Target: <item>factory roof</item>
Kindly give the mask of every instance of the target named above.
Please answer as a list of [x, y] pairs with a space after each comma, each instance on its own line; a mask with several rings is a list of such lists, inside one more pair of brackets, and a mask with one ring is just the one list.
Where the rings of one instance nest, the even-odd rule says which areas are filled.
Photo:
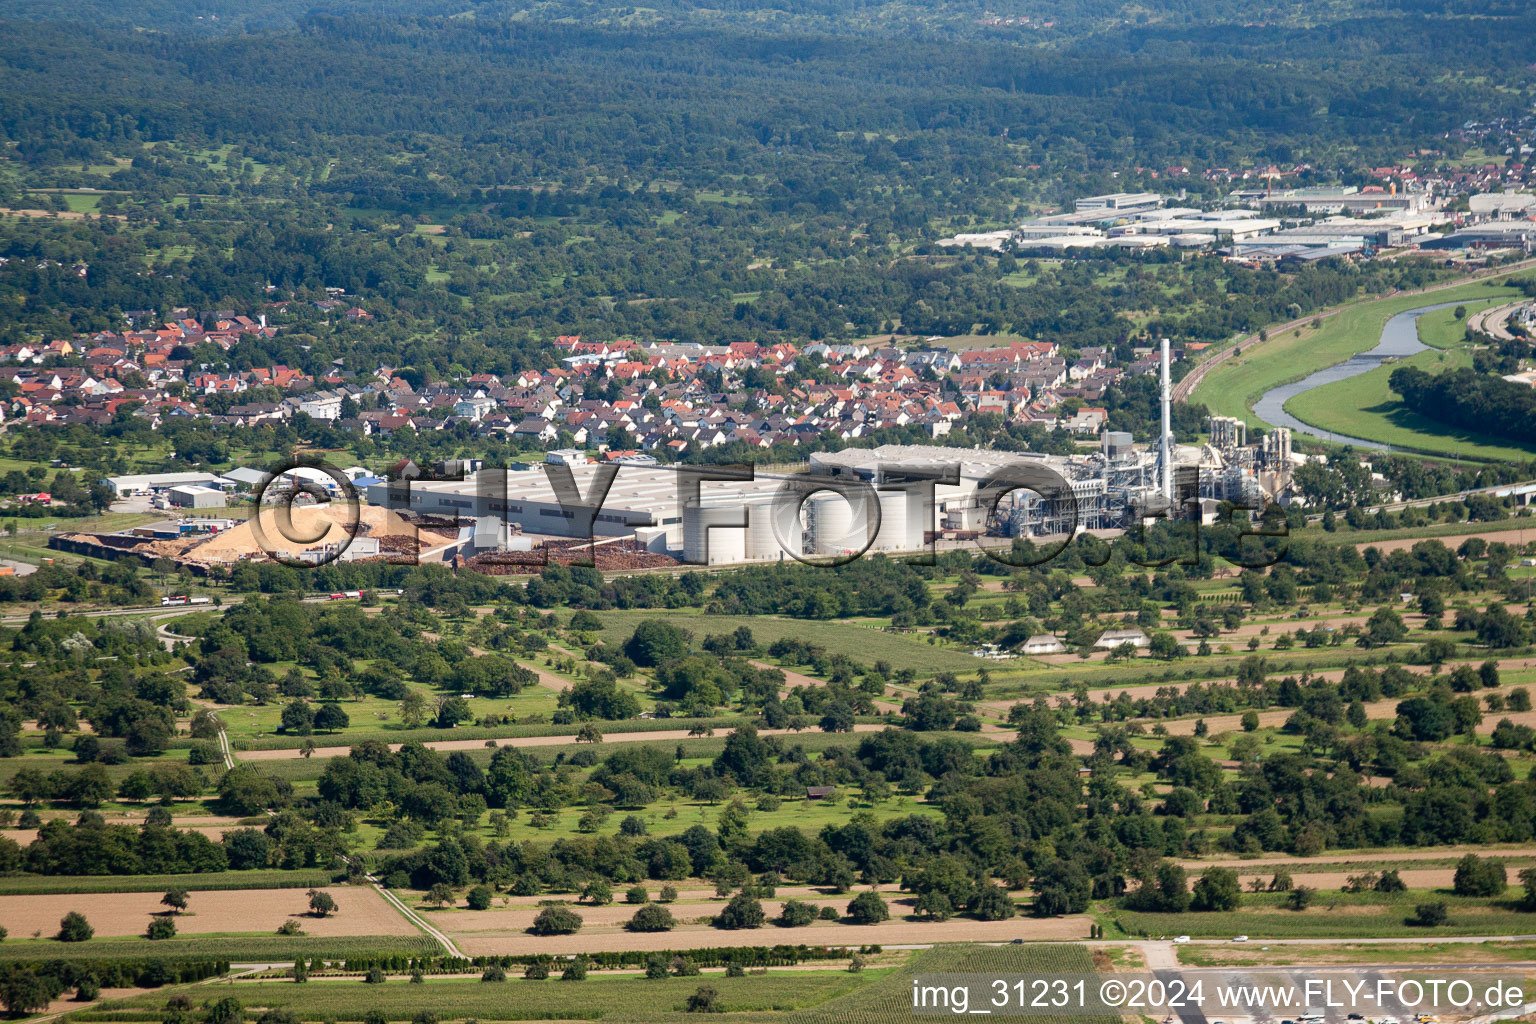
[[110, 477], [105, 481], [119, 491], [126, 489], [153, 489], [166, 488], [180, 484], [208, 483], [219, 479], [218, 474], [207, 472], [171, 472], [169, 473], [126, 475]]
[[236, 483], [257, 486], [266, 482], [270, 475], [267, 471], [246, 467], [238, 467], [224, 474], [225, 479]]
[[[475, 496], [482, 494], [495, 500], [559, 503], [550, 476], [542, 466], [527, 470], [483, 470], [460, 481], [410, 481], [410, 491], [425, 494]], [[645, 512], [677, 509], [682, 476], [674, 468], [620, 463], [611, 487], [601, 503], [605, 511], [623, 510]], [[766, 497], [783, 486], [784, 477], [759, 474], [752, 480], [701, 481], [699, 494], [707, 501], [712, 495], [730, 495], [736, 498]], [[593, 481], [602, 466], [587, 464], [558, 467], [570, 472], [576, 488], [584, 498], [593, 496]], [[384, 487], [376, 485], [367, 489], [370, 503], [383, 504]], [[404, 485], [397, 485], [396, 493], [404, 493]]]
[[822, 466], [830, 469], [871, 470], [878, 467], [922, 469], [950, 466], [960, 463], [962, 475], [977, 478], [990, 476], [993, 470], [1026, 462], [1049, 465], [1059, 470], [1069, 466], [1071, 461], [1061, 456], [1022, 452], [1006, 452], [987, 449], [968, 449], [919, 445], [888, 444], [869, 449], [846, 449], [836, 452], [812, 453], [811, 458], [812, 466]]

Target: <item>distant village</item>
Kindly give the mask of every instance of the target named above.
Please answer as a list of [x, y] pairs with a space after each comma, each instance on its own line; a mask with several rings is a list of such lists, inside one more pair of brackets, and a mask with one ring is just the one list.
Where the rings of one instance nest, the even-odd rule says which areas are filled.
[[[555, 366], [503, 376], [486, 373], [414, 387], [388, 366], [315, 376], [281, 365], [240, 370], [212, 368], [184, 357], [201, 345], [227, 350], [245, 336], [273, 337], [281, 327], [225, 310], [200, 319], [180, 309], [170, 322], [0, 349], [0, 379], [14, 385], [15, 395], [3, 403], [10, 420], [33, 424], [107, 424], [125, 407], [154, 426], [176, 418], [202, 419], [215, 428], [239, 428], [306, 417], [369, 437], [387, 437], [398, 430], [437, 431], [468, 425], [478, 436], [505, 437], [535, 447], [590, 447], [671, 461], [695, 450], [733, 442], [762, 448], [817, 439], [828, 431], [847, 441], [881, 428], [908, 427], [938, 439], [970, 415], [987, 414], [1096, 439], [1106, 424], [1105, 392], [1124, 376], [1155, 373], [1158, 363], [1152, 347], [1138, 348], [1130, 365], [1116, 365], [1108, 348], [1082, 348], [1070, 363], [1051, 342], [1026, 341], [951, 350], [930, 339], [890, 336], [855, 344], [642, 344], [634, 340], [594, 341], [567, 335], [554, 339]], [[787, 374], [812, 368], [828, 382], [775, 386]], [[282, 394], [277, 401], [229, 401], [255, 389]], [[337, 303], [350, 320], [370, 318], [364, 309]]]

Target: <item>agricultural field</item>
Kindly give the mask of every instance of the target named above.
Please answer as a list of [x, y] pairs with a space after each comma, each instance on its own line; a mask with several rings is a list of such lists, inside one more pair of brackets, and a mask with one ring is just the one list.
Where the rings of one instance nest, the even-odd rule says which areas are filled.
[[[926, 987], [936, 1016], [1005, 1016], [932, 975], [1085, 975], [1330, 967], [1347, 976], [1459, 964], [1536, 975], [1536, 417], [1535, 299], [1536, 4], [1409, 0], [643, 5], [260, 0], [9, 0], [0, 30], [0, 1016], [34, 1024], [897, 1024]], [[1399, 313], [1436, 304], [1397, 358], [1289, 402], [1284, 436], [1264, 396], [1373, 348]], [[1347, 1024], [1346, 1016], [1125, 1005], [1124, 1015], [1024, 1014], [1054, 1024]], [[1413, 1016], [1387, 1024], [1500, 1024], [1508, 1015]], [[847, 493], [848, 514], [824, 493], [781, 519], [796, 485]], [[812, 555], [772, 550], [785, 526]]]
[[[376, 986], [361, 985], [357, 976], [312, 975], [306, 985], [270, 980], [237, 980], [198, 987], [211, 1000], [232, 998], [245, 1006], [279, 1007], [301, 1020], [362, 1020], [366, 1011], [378, 1010], [386, 1021], [408, 1020], [425, 1000], [438, 1009], [439, 1016], [491, 1020], [553, 1019], [639, 1021], [683, 1019], [686, 1000], [704, 983], [717, 992], [719, 1009], [734, 1020], [815, 1024], [836, 1020], [879, 1021], [895, 1019], [909, 1003], [912, 976], [961, 970], [1003, 973], [1080, 972], [1093, 969], [1093, 961], [1083, 947], [1067, 944], [1018, 947], [957, 944], [920, 952], [861, 953], [862, 969], [850, 972], [838, 961], [756, 969], [739, 977], [729, 977], [721, 966], [706, 966], [698, 976], [647, 978], [634, 969], [594, 970], [579, 984], [554, 980], [528, 981], [509, 971], [508, 981], [490, 985], [476, 978], [427, 976], [418, 986], [397, 975]], [[160, 993], [113, 1000], [82, 1015], [90, 1021], [134, 1021], [166, 1005], [166, 995]]]
[[[1499, 938], [1526, 934], [1536, 838], [1524, 825], [1536, 755], [1536, 678], [1520, 516], [1470, 524], [1452, 508], [1297, 527], [1297, 560], [1267, 573], [1104, 570], [1076, 562], [1008, 573], [966, 552], [927, 568], [876, 558], [827, 574], [814, 568], [623, 580], [549, 569], [537, 582], [446, 582], [414, 569], [369, 584], [390, 594], [364, 605], [215, 589], [221, 603], [166, 620], [174, 641], [123, 616], [12, 619], [0, 658], [24, 688], [0, 770], [8, 875], [0, 878], [1, 959], [20, 964], [207, 955], [242, 963], [320, 962], [307, 987], [278, 976], [228, 983], [241, 1005], [342, 1020], [365, 1004], [410, 1017], [412, 970], [424, 971], [430, 998], [474, 1018], [546, 1016], [568, 983], [523, 980], [530, 958], [587, 958], [593, 972], [572, 1012], [614, 1019], [641, 1012], [645, 959], [688, 950], [959, 948], [1081, 951], [1083, 942], [1130, 945], [1129, 965], [1174, 933], [1215, 940]], [[707, 981], [729, 1013], [796, 1020], [880, 999], [909, 956], [870, 952], [862, 973], [796, 955], [763, 975], [669, 978], [658, 991], [683, 1002]], [[972, 650], [1050, 631], [1066, 641], [1066, 656], [978, 658]], [[167, 994], [92, 1000], [88, 1020], [132, 1019]], [[1095, 649], [1101, 631], [1135, 626], [1160, 639], [1155, 649]], [[504, 959], [517, 1000], [496, 1000], [477, 972]], [[844, 596], [829, 617], [800, 613], [807, 588]], [[87, 919], [89, 939], [60, 941], [71, 910]], [[360, 983], [373, 961], [390, 966], [382, 989]], [[1114, 830], [1096, 834], [1088, 807], [1113, 813]], [[113, 653], [85, 662], [64, 641]], [[335, 910], [312, 913], [311, 891], [331, 896]], [[161, 898], [180, 889], [188, 905], [175, 913]]]
[[12, 931], [11, 942], [32, 934], [50, 934], [58, 929], [59, 920], [72, 911], [85, 911], [97, 935], [103, 938], [140, 935], [155, 920], [170, 921], [177, 935], [229, 935], [238, 931], [270, 936], [290, 920], [306, 934], [323, 937], [347, 935], [415, 935], [417, 930], [370, 887], [351, 886], [327, 887], [311, 890], [328, 893], [338, 908], [324, 918], [310, 913], [308, 893], [303, 889], [199, 891], [186, 910], [173, 910], [162, 904], [163, 891], [96, 893], [87, 899], [78, 894], [30, 894], [0, 896], [0, 917]]

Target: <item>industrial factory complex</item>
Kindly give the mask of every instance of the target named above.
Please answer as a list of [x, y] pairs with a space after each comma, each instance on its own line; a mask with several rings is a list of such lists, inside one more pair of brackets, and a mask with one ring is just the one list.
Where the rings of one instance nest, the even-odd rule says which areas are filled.
[[[171, 558], [195, 571], [230, 570], [243, 561], [279, 557], [296, 564], [401, 557], [451, 563], [491, 571], [522, 571], [591, 541], [615, 568], [742, 564], [797, 559], [841, 559], [866, 553], [907, 554], [988, 538], [1062, 538], [1083, 531], [1114, 532], [1152, 516], [1209, 521], [1222, 501], [1253, 509], [1289, 501], [1294, 463], [1289, 430], [1274, 427], [1252, 444], [1243, 420], [1212, 416], [1205, 445], [1176, 445], [1171, 430], [1171, 344], [1164, 338], [1159, 346], [1161, 421], [1157, 437], [1138, 442], [1128, 433], [1107, 428], [1066, 456], [910, 443], [811, 451], [800, 471], [760, 472], [751, 467], [668, 465], [636, 452], [596, 461], [578, 449], [547, 450], [544, 462], [489, 468], [474, 460], [455, 461], [426, 476], [407, 459], [385, 480], [361, 466], [339, 471], [289, 466], [277, 474], [241, 468], [223, 474], [175, 473], [112, 477], [103, 482], [117, 494], [171, 510], [222, 507], [229, 493], [258, 503], [252, 521], [181, 518], [116, 534], [70, 535], [56, 545], [104, 557]], [[282, 537], [271, 505], [292, 502], [309, 525], [303, 537]], [[348, 512], [348, 497], [366, 503], [357, 515]]]
[[1494, 197], [1479, 195], [1469, 211], [1454, 212], [1441, 206], [1426, 191], [1398, 191], [1395, 186], [1361, 189], [1355, 187], [1236, 190], [1227, 197], [1227, 206], [1205, 210], [1181, 205], [1185, 197], [1145, 192], [1107, 194], [1076, 199], [1073, 210], [1031, 218], [1011, 229], [955, 236], [939, 241], [941, 245], [1035, 254], [1172, 248], [1211, 251], [1241, 261], [1312, 260], [1338, 256], [1355, 257], [1407, 246], [1430, 249], [1512, 248], [1530, 252], [1536, 245], [1536, 224], [1527, 218], [1531, 196], [1498, 196], [1502, 203], [1487, 202]]
[[483, 469], [456, 480], [407, 480], [374, 483], [364, 490], [370, 504], [422, 516], [456, 518], [467, 554], [528, 549], [536, 538], [631, 538], [646, 550], [694, 564], [728, 564], [869, 553], [918, 552], [938, 540], [966, 540], [984, 536], [1060, 536], [1083, 530], [1116, 530], [1144, 515], [1209, 516], [1222, 499], [1255, 508], [1280, 496], [1289, 486], [1292, 460], [1289, 432], [1278, 428], [1250, 447], [1241, 421], [1213, 420], [1210, 445], [1174, 446], [1168, 426], [1167, 345], [1163, 346], [1163, 436], [1154, 444], [1138, 448], [1127, 433], [1105, 431], [1096, 450], [1064, 456], [920, 445], [887, 445], [810, 454], [808, 472], [719, 479], [726, 471], [699, 468], [583, 463], [564, 453], [544, 465], [517, 469]]

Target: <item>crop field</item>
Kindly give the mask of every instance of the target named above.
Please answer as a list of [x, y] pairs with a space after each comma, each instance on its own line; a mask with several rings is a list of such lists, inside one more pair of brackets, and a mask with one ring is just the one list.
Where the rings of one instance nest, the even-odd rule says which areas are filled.
[[295, 921], [306, 934], [321, 937], [356, 935], [413, 935], [417, 930], [369, 886], [341, 886], [324, 888], [338, 904], [338, 912], [323, 918], [309, 915], [306, 890], [292, 889], [207, 891], [192, 894], [188, 911], [171, 915], [160, 902], [163, 891], [100, 893], [84, 898], [79, 894], [33, 894], [0, 896], [0, 918], [11, 931], [12, 940], [36, 933], [48, 936], [57, 931], [60, 918], [74, 910], [85, 914], [99, 937], [142, 935], [151, 920], [162, 917], [173, 921], [179, 935], [248, 933], [273, 934], [284, 922]]
[[[1095, 961], [1084, 946], [1065, 944], [1027, 944], [1021, 945], [982, 946], [959, 944], [938, 947], [918, 954], [904, 969], [890, 974], [880, 982], [813, 1009], [791, 1016], [785, 1024], [879, 1024], [910, 1019], [912, 1002], [911, 977], [916, 974], [972, 973], [1007, 974], [1091, 973], [1095, 970]], [[1085, 1024], [1116, 1024], [1119, 1018], [1041, 1016], [1030, 1018], [1045, 1024], [1065, 1024], [1069, 1021]]]
[[[205, 986], [199, 991], [215, 998], [231, 994], [244, 1005], [281, 1008], [306, 1021], [360, 1021], [369, 1010], [379, 1010], [389, 1021], [408, 1021], [426, 1004], [439, 1018], [508, 1021], [557, 1020], [648, 1021], [682, 1016], [686, 999], [705, 981], [719, 992], [721, 1009], [733, 1013], [761, 1012], [777, 1014], [811, 1007], [876, 985], [887, 972], [875, 970], [857, 974], [841, 970], [781, 970], [758, 976], [727, 978], [717, 971], [702, 977], [650, 980], [637, 975], [605, 976], [596, 972], [580, 984], [556, 980], [528, 981], [513, 972], [504, 984], [487, 984], [475, 979], [429, 979], [419, 986], [397, 979], [381, 985], [366, 985], [356, 978], [343, 980], [315, 979], [303, 985], [282, 982], [236, 983]], [[79, 1018], [93, 1021], [136, 1021], [164, 1006], [164, 996], [146, 996], [92, 1009]]]
[[894, 633], [866, 625], [855, 625], [839, 621], [792, 619], [768, 616], [709, 615], [688, 609], [665, 611], [613, 611], [596, 613], [603, 624], [602, 638], [605, 642], [623, 644], [639, 622], [660, 617], [693, 633], [698, 640], [711, 633], [728, 633], [741, 626], [749, 627], [758, 641], [765, 646], [776, 640], [786, 638], [823, 646], [830, 651], [854, 653], [871, 660], [882, 659], [926, 673], [945, 671], [974, 672], [979, 662], [968, 652], [929, 644], [924, 635]]

